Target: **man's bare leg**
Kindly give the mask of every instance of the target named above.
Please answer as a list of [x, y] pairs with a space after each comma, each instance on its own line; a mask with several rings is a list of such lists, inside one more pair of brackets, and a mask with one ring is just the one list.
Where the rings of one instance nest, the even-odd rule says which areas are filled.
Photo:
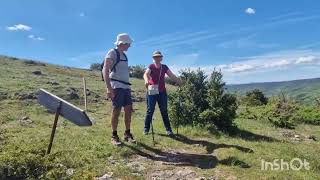
[[124, 107], [124, 111], [125, 115], [124, 117], [125, 125], [126, 130], [130, 130], [131, 124], [132, 109], [132, 105], [128, 105]]
[[116, 145], [120, 145], [121, 143], [117, 133], [118, 122], [120, 113], [121, 112], [121, 108], [113, 108], [112, 113], [111, 125], [112, 127], [112, 144]]
[[126, 130], [125, 133], [125, 141], [128, 141], [135, 142], [135, 141], [130, 131], [131, 125], [132, 108], [132, 105], [128, 105], [124, 107], [124, 109], [125, 117], [124, 115], [125, 125]]
[[112, 129], [113, 133], [115, 131], [117, 131], [119, 117], [121, 110], [121, 108], [113, 108], [112, 113], [112, 117], [111, 121]]

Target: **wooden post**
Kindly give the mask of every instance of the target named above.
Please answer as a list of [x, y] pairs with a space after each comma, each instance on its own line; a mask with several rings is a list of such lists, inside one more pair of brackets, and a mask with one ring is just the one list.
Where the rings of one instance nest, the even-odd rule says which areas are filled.
[[50, 154], [54, 138], [57, 125], [58, 119], [60, 114], [61, 106], [62, 102], [60, 101], [59, 100], [59, 104], [56, 111], [54, 122], [52, 129], [52, 131], [49, 144], [47, 151], [47, 154]]
[[86, 82], [85, 77], [83, 77], [83, 81], [84, 91], [84, 96], [85, 110], [87, 113], [87, 93]]

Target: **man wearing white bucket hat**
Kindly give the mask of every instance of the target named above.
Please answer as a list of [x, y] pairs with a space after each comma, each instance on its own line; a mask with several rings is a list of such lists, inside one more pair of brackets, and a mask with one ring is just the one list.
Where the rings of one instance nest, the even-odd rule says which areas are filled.
[[112, 136], [111, 140], [112, 144], [116, 145], [120, 145], [121, 143], [120, 139], [117, 133], [118, 121], [121, 110], [123, 106], [125, 115], [124, 117], [125, 121], [125, 127], [124, 140], [127, 141], [133, 142], [135, 141], [130, 131], [131, 122], [132, 104], [131, 92], [129, 80], [129, 73], [128, 58], [124, 52], [128, 50], [130, 46], [133, 41], [128, 34], [124, 33], [118, 35], [115, 44], [116, 48], [109, 50], [105, 58], [103, 66], [103, 78], [106, 84], [107, 93], [107, 97], [111, 98], [113, 107], [111, 124], [112, 126]]

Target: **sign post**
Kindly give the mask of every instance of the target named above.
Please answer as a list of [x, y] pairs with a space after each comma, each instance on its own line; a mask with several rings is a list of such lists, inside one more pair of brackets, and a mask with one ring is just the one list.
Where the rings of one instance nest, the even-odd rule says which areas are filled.
[[61, 105], [61, 101], [60, 100], [59, 105], [56, 112], [54, 122], [52, 129], [52, 131], [51, 135], [50, 140], [47, 151], [47, 154], [50, 154], [53, 142], [56, 129], [59, 116], [60, 116]]
[[54, 138], [59, 116], [61, 116], [79, 126], [92, 126], [92, 122], [87, 115], [85, 111], [66, 101], [43, 89], [40, 89], [38, 97], [38, 103], [45, 107], [50, 111], [55, 113], [55, 117], [54, 122], [52, 129], [50, 140], [47, 151], [47, 154], [50, 154], [53, 143]]
[[85, 111], [87, 111], [87, 94], [86, 81], [85, 77], [83, 75], [83, 79], [84, 93], [84, 97]]

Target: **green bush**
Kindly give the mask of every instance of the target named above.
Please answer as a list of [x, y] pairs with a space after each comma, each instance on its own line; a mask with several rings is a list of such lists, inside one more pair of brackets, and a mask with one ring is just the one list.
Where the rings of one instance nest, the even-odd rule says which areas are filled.
[[168, 84], [172, 85], [176, 85], [176, 82], [168, 77], [165, 77], [165, 83]]
[[285, 102], [278, 99], [277, 101], [271, 101], [266, 105], [253, 107], [251, 106], [245, 106], [241, 107], [241, 111], [239, 113], [239, 118], [248, 119], [267, 121], [271, 122], [274, 126], [285, 128], [294, 128], [297, 123], [303, 123], [316, 125], [320, 125], [320, 109], [316, 107], [306, 106], [290, 101]]
[[38, 61], [30, 60], [24, 60], [23, 63], [27, 65], [31, 65], [42, 66], [46, 66], [46, 64]]
[[44, 149], [43, 145], [35, 145], [31, 147], [23, 147], [23, 149], [17, 149], [17, 148], [6, 151], [0, 152], [0, 179], [78, 179], [83, 176], [90, 177], [92, 176], [92, 172], [90, 173], [86, 172], [86, 170], [78, 170], [72, 174], [68, 174], [67, 171], [70, 168], [75, 168], [80, 167], [80, 163], [78, 164], [72, 164], [66, 159], [63, 158], [69, 155], [61, 152], [57, 153], [53, 153], [49, 155], [46, 155], [44, 150], [39, 149]]
[[247, 92], [245, 97], [244, 97], [242, 101], [244, 102], [244, 104], [251, 106], [257, 106], [266, 105], [268, 103], [268, 99], [263, 93], [263, 92], [258, 89], [253, 89], [255, 90], [249, 91]]
[[299, 106], [297, 104], [289, 102], [278, 102], [275, 106], [272, 113], [268, 116], [267, 116], [269, 121], [278, 127], [286, 128], [293, 129], [297, 120], [297, 111], [299, 110]]
[[299, 121], [300, 122], [308, 124], [319, 125], [320, 125], [320, 108], [307, 106], [303, 106], [305, 107], [300, 108], [297, 113], [297, 118]]
[[90, 65], [90, 70], [94, 70], [101, 71], [102, 70], [101, 65], [100, 63], [94, 63]]
[[130, 77], [139, 78], [139, 79], [143, 79], [143, 76], [146, 69], [145, 66], [141, 65], [137, 65], [133, 66], [130, 66], [129, 68], [130, 72], [129, 76], [130, 74]]
[[[169, 97], [169, 113], [174, 126], [180, 125], [185, 126], [185, 125], [200, 126], [214, 125], [221, 129], [224, 129], [233, 125], [233, 120], [236, 114], [237, 105], [236, 101], [236, 97], [230, 94], [225, 93], [225, 84], [222, 80], [222, 76], [221, 72], [215, 71], [212, 73], [209, 79], [202, 70], [192, 71], [188, 70], [181, 73], [181, 77], [185, 83], [181, 88], [179, 92], [172, 93]], [[179, 98], [182, 103], [182, 108], [179, 104]]]
[[233, 119], [234, 119], [236, 115], [236, 111], [238, 107], [237, 102], [236, 96], [229, 94], [225, 93], [225, 82], [223, 82], [222, 77], [222, 73], [217, 71], [213, 71], [208, 82], [208, 86], [207, 99], [209, 106], [208, 110], [212, 116], [208, 119], [208, 122], [212, 123], [221, 128], [225, 128], [229, 127], [233, 125]]

